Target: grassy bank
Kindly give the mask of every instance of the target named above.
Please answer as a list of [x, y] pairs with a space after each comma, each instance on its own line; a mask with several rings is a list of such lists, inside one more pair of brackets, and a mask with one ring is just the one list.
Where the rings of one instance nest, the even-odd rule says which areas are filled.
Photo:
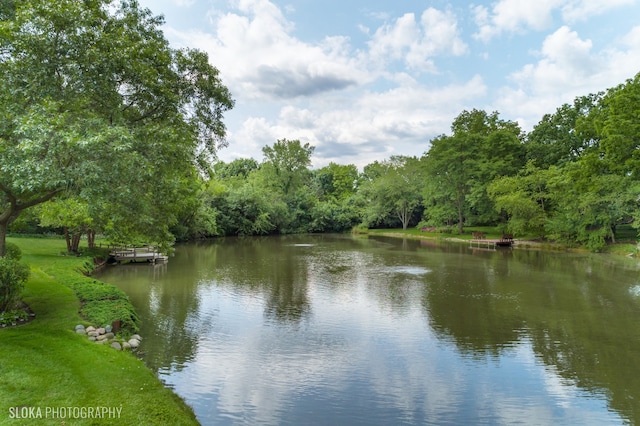
[[[427, 239], [451, 242], [466, 243], [473, 239], [473, 231], [484, 232], [486, 239], [501, 239], [502, 233], [497, 227], [470, 227], [465, 229], [463, 234], [458, 234], [457, 231], [449, 232], [426, 232], [416, 228], [410, 228], [406, 230], [398, 229], [370, 229], [366, 230], [359, 228], [354, 232], [362, 234], [408, 238]], [[635, 238], [635, 230], [631, 230], [626, 227], [621, 229], [620, 236], [617, 236], [619, 242], [607, 246], [604, 252], [617, 255], [634, 256], [638, 255], [638, 248]], [[527, 235], [516, 236], [517, 246], [523, 248], [530, 248], [552, 250], [581, 251], [586, 251], [586, 249], [579, 247], [573, 247], [560, 243], [539, 241], [534, 234]]]
[[[0, 424], [15, 425], [85, 425], [108, 424], [137, 425], [198, 425], [193, 411], [169, 389], [165, 388], [155, 375], [134, 355], [90, 342], [86, 337], [74, 333], [75, 324], [89, 324], [79, 316], [80, 303], [76, 294], [64, 281], [84, 267], [87, 259], [59, 255], [64, 249], [64, 241], [52, 239], [12, 239], [23, 250], [23, 261], [31, 266], [31, 275], [22, 297], [36, 314], [36, 319], [29, 323], [15, 328], [0, 329]], [[98, 413], [111, 418], [97, 418]], [[36, 418], [17, 418], [24, 415]]]

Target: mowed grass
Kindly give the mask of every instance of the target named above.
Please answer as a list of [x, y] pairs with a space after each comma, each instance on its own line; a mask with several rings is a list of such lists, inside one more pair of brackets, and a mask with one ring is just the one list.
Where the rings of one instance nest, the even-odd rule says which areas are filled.
[[[35, 424], [40, 425], [93, 425], [108, 424], [131, 425], [198, 425], [192, 410], [170, 390], [164, 387], [157, 377], [135, 355], [90, 342], [86, 337], [75, 333], [74, 328], [76, 324], [87, 324], [78, 314], [80, 304], [74, 292], [61, 281], [66, 274], [78, 273], [88, 259], [61, 255], [65, 248], [63, 239], [10, 239], [23, 250], [23, 261], [31, 265], [31, 275], [22, 297], [36, 314], [36, 319], [27, 324], [12, 328], [0, 329], [0, 425], [15, 425]], [[120, 410], [119, 418], [69, 418], [44, 418], [48, 408], [51, 415], [62, 407], [81, 408], [96, 407], [107, 407]], [[33, 419], [16, 418], [18, 413], [27, 413], [27, 407], [39, 408], [43, 418]]]
[[[502, 238], [502, 232], [496, 227], [488, 227], [474, 226], [472, 227], [464, 227], [464, 234], [459, 234], [455, 228], [452, 232], [443, 233], [422, 231], [414, 227], [405, 230], [399, 229], [370, 229], [365, 231], [361, 230], [358, 233], [374, 235], [384, 235], [400, 237], [430, 239], [456, 241], [467, 241], [473, 239], [473, 232], [483, 232], [486, 239], [493, 240]], [[629, 225], [621, 225], [616, 230], [616, 243], [607, 245], [602, 252], [615, 255], [634, 256], [638, 256], [640, 252], [638, 240], [638, 231]], [[550, 241], [540, 241], [539, 236], [531, 233], [522, 235], [514, 235], [514, 238], [519, 241], [521, 247], [533, 247], [554, 250], [562, 250], [567, 249], [580, 250], [580, 248], [571, 246], [561, 243]]]
[[[467, 240], [473, 239], [473, 232], [480, 232], [484, 233], [486, 239], [500, 239], [502, 236], [502, 231], [496, 227], [480, 226], [474, 226], [472, 227], [465, 227], [462, 234], [459, 233], [456, 227], [449, 228], [451, 232], [433, 232], [423, 231], [414, 227], [408, 228], [407, 230], [397, 229], [369, 229], [366, 233], [375, 234], [394, 234], [425, 238], [444, 239]], [[537, 238], [534, 234], [528, 234], [526, 235], [515, 235], [515, 239], [528, 240], [533, 240]]]

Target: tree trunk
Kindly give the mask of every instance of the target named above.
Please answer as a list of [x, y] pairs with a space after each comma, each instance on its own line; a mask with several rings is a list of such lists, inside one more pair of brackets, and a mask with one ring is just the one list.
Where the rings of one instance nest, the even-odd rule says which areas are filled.
[[8, 221], [3, 221], [1, 222], [0, 223], [0, 257], [4, 257], [6, 252], [6, 237], [8, 229], [9, 224]]
[[72, 239], [71, 252], [74, 253], [78, 253], [79, 251], [79, 244], [81, 239], [82, 233], [76, 232], [75, 231], [72, 235]]
[[610, 228], [612, 244], [616, 244], [615, 233], [615, 225]]
[[463, 232], [463, 228], [464, 220], [463, 215], [462, 208], [458, 208], [458, 228], [459, 234], [462, 234]]
[[95, 240], [96, 232], [93, 230], [89, 229], [87, 232], [87, 235], [88, 247], [91, 249], [95, 248]]
[[68, 253], [71, 253], [72, 251], [71, 237], [70, 235], [67, 227], [64, 227], [63, 230], [65, 238], [67, 250]]
[[462, 196], [462, 198], [459, 194], [458, 197], [456, 201], [458, 214], [458, 228], [459, 234], [463, 234], [464, 218], [464, 213], [463, 215], [464, 207], [464, 196]]
[[9, 225], [16, 219], [23, 210], [47, 201], [54, 197], [54, 196], [63, 189], [56, 189], [40, 197], [33, 198], [33, 199], [21, 202], [8, 188], [0, 183], [0, 191], [4, 192], [5, 195], [9, 201], [9, 205], [5, 211], [0, 211], [0, 257], [4, 257], [6, 252], [6, 238]]
[[404, 230], [406, 230], [408, 226], [408, 223], [410, 219], [410, 213], [406, 207], [401, 209], [398, 212], [398, 216], [401, 221], [403, 229]]

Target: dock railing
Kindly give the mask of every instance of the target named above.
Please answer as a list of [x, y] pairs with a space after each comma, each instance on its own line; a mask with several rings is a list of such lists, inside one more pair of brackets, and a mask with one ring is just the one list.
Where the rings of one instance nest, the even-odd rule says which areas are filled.
[[156, 262], [168, 260], [168, 256], [160, 252], [157, 247], [150, 245], [139, 247], [129, 246], [115, 246], [110, 249], [110, 256], [114, 258], [119, 263], [126, 260], [133, 262], [144, 261], [156, 263]]

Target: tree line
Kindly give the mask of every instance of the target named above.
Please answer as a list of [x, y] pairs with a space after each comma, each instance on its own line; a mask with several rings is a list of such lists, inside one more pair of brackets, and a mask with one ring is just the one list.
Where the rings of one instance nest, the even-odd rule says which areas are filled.
[[463, 111], [453, 121], [450, 134], [439, 136], [430, 141], [428, 150], [420, 157], [396, 156], [366, 165], [360, 173], [354, 164], [342, 165], [334, 163], [318, 169], [309, 169], [314, 147], [296, 140], [283, 139], [263, 148], [263, 160], [239, 159], [227, 163], [218, 162], [210, 179], [204, 181], [193, 202], [199, 213], [182, 222], [187, 237], [308, 232], [342, 232], [359, 225], [369, 227], [434, 227], [462, 233], [467, 226], [499, 226], [507, 233], [534, 235], [543, 239], [585, 246], [596, 252], [615, 240], [616, 227], [627, 223], [638, 227], [640, 186], [640, 78], [639, 74], [621, 85], [599, 93], [582, 96], [544, 116], [530, 132], [524, 132], [516, 122], [501, 119], [498, 112], [489, 113], [479, 110]]
[[314, 170], [311, 165], [314, 147], [299, 140], [281, 139], [263, 148], [263, 159], [244, 158], [228, 162], [216, 161], [217, 150], [226, 145], [223, 115], [235, 102], [205, 53], [194, 49], [172, 49], [159, 28], [164, 21], [138, 5], [137, 0], [105, 1], [48, 0], [36, 2], [8, 0], [0, 5], [0, 203], [0, 257], [4, 255], [6, 232], [32, 232], [44, 229], [63, 230], [69, 251], [77, 251], [81, 235], [87, 235], [90, 246], [98, 232], [115, 243], [143, 241], [169, 245], [176, 239], [316, 232], [342, 232], [357, 227], [434, 227], [462, 233], [467, 226], [501, 226], [507, 232], [584, 245], [595, 251], [614, 240], [616, 227], [622, 224], [640, 225], [638, 210], [640, 158], [640, 75], [604, 92], [582, 96], [544, 116], [531, 132], [524, 132], [516, 122], [502, 119], [498, 112], [463, 111], [454, 119], [449, 132], [426, 142], [423, 156], [395, 156], [366, 165], [361, 172], [355, 165], [333, 163]]

